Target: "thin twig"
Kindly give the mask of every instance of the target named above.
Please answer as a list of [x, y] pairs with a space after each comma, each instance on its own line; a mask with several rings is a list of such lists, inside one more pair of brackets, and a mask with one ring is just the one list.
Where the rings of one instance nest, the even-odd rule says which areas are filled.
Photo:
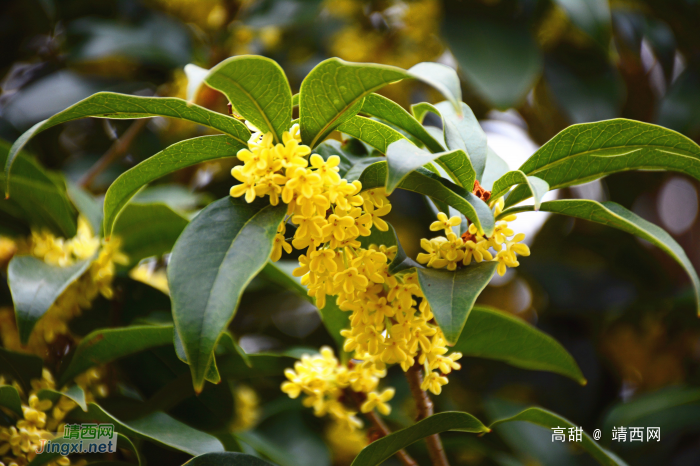
[[[418, 421], [431, 416], [434, 412], [434, 408], [431, 400], [426, 391], [421, 389], [421, 385], [423, 380], [422, 372], [422, 367], [416, 362], [406, 373], [407, 378], [412, 395], [415, 400], [418, 413]], [[428, 450], [433, 466], [450, 466], [444, 450], [442, 443], [438, 434], [434, 434], [425, 438]]]
[[144, 129], [150, 118], [137, 119], [127, 130], [123, 135], [116, 140], [108, 150], [88, 171], [78, 182], [81, 187], [88, 188], [97, 177], [110, 165], [124, 155], [125, 155], [131, 145], [140, 132]]
[[[388, 436], [392, 432], [383, 421], [373, 410], [368, 413], [363, 413], [366, 418], [371, 422], [374, 427], [382, 437]], [[396, 455], [404, 466], [419, 466], [416, 462], [404, 449], [397, 451]], [[350, 395], [359, 408], [363, 404], [362, 394], [347, 388], [346, 393]]]

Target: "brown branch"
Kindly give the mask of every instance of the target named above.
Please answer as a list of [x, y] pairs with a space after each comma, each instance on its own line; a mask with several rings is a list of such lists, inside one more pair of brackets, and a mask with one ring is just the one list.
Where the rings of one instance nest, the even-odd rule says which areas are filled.
[[[380, 434], [379, 438], [387, 436], [392, 433], [391, 432], [387, 425], [383, 421], [373, 410], [368, 413], [363, 413], [366, 418], [371, 422], [375, 430]], [[397, 451], [396, 456], [404, 466], [419, 466], [416, 462], [404, 449]], [[363, 403], [363, 394], [356, 392], [351, 389], [346, 389], [345, 391], [355, 402], [359, 409]]]
[[127, 130], [123, 135], [116, 140], [108, 150], [90, 169], [78, 182], [81, 187], [88, 188], [92, 183], [106, 168], [125, 154], [140, 132], [144, 129], [150, 118], [137, 119]]
[[[434, 408], [431, 400], [426, 391], [421, 389], [421, 385], [423, 380], [422, 372], [422, 366], [416, 362], [406, 373], [407, 378], [412, 395], [415, 400], [418, 413], [417, 421], [421, 420], [430, 416], [434, 413]], [[444, 450], [442, 443], [438, 434], [434, 434], [425, 438], [429, 453], [433, 466], [450, 466]]]

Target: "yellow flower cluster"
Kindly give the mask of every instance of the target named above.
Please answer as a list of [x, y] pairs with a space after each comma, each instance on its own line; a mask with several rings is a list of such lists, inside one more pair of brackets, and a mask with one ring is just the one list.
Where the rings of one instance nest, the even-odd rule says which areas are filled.
[[[22, 418], [17, 420], [15, 424], [8, 427], [0, 427], [0, 466], [27, 466], [36, 456], [35, 449], [40, 448], [41, 440], [48, 440], [53, 438], [52, 432], [61, 432], [63, 428], [63, 418], [78, 405], [68, 397], [60, 397], [55, 404], [49, 399], [41, 400], [38, 396], [39, 391], [43, 389], [55, 390], [56, 386], [52, 374], [45, 368], [42, 373], [42, 378], [32, 380], [30, 393], [25, 394], [21, 386], [15, 382], [10, 383], [0, 376], [0, 386], [11, 385], [17, 390], [22, 401]], [[94, 368], [81, 375], [74, 380], [85, 391], [86, 401], [93, 401], [95, 395], [104, 394], [106, 388], [98, 382], [103, 377], [99, 370]], [[73, 463], [66, 457], [60, 457], [47, 463], [48, 466], [66, 466], [80, 464], [86, 464], [84, 460]], [[9, 417], [16, 415], [12, 412], [2, 408]]]
[[92, 301], [100, 294], [111, 299], [113, 292], [111, 285], [115, 274], [116, 264], [127, 264], [127, 258], [119, 250], [119, 238], [112, 238], [110, 242], [102, 241], [94, 235], [90, 226], [86, 219], [79, 217], [76, 237], [67, 240], [56, 236], [48, 232], [32, 232], [32, 236], [25, 241], [17, 242], [17, 254], [30, 254], [49, 264], [61, 267], [69, 266], [83, 260], [92, 260], [88, 270], [65, 290], [36, 324], [27, 345], [21, 346], [12, 309], [0, 309], [0, 335], [4, 347], [16, 351], [30, 352], [43, 357], [47, 356], [47, 346], [56, 340], [58, 335], [69, 335], [68, 322], [91, 306]]
[[321, 347], [320, 354], [311, 356], [306, 354], [295, 364], [294, 369], [288, 369], [284, 372], [288, 380], [282, 384], [282, 390], [292, 398], [296, 398], [302, 393], [307, 396], [303, 401], [304, 406], [312, 407], [316, 416], [330, 415], [333, 420], [343, 425], [345, 429], [353, 430], [362, 427], [362, 421], [356, 417], [356, 412], [348, 409], [342, 401], [346, 388], [367, 395], [359, 410], [366, 413], [375, 409], [387, 416], [392, 409], [387, 402], [393, 398], [394, 388], [388, 388], [379, 394], [376, 390], [380, 379], [386, 375], [385, 365], [375, 357], [365, 356], [362, 361], [349, 367], [340, 364], [330, 347]]
[[253, 427], [258, 423], [260, 416], [260, 401], [256, 392], [248, 386], [244, 385], [239, 385], [233, 390], [235, 410], [235, 419], [231, 426], [231, 430], [235, 432], [240, 432], [245, 431]]
[[367, 444], [369, 439], [364, 431], [356, 429], [348, 428], [346, 424], [337, 422], [330, 422], [327, 427], [324, 435], [326, 442], [330, 448], [332, 453], [333, 464], [339, 466], [346, 465], [350, 465], [354, 459]]
[[[453, 271], [459, 266], [468, 266], [472, 260], [477, 262], [497, 260], [498, 264], [497, 269], [499, 275], [503, 276], [508, 267], [518, 267], [517, 254], [529, 257], [530, 251], [527, 245], [521, 243], [526, 235], [522, 233], [515, 234], [508, 224], [516, 219], [516, 215], [510, 215], [497, 222], [493, 233], [489, 238], [479, 234], [474, 224], [470, 225], [468, 230], [461, 237], [452, 232], [452, 227], [460, 224], [461, 220], [457, 215], [449, 219], [446, 214], [439, 212], [437, 220], [430, 225], [431, 231], [445, 230], [445, 235], [429, 239], [421, 239], [421, 247], [427, 252], [418, 254], [417, 261], [433, 268], [446, 268]], [[494, 212], [496, 216], [502, 213], [504, 202], [502, 197], [495, 204]]]
[[[388, 266], [397, 249], [373, 245], [363, 249], [358, 237], [370, 235], [372, 226], [386, 232], [389, 225], [381, 218], [392, 209], [383, 188], [361, 192], [362, 185], [357, 181], [349, 183], [338, 175], [339, 156], [331, 156], [325, 161], [300, 142], [296, 124], [283, 138], [283, 144], [273, 145], [272, 134], [254, 133], [247, 148], [237, 154], [244, 164], [233, 168], [232, 175], [242, 183], [231, 188], [231, 196], [245, 196], [248, 202], [267, 195], [272, 205], [277, 205], [280, 199], [288, 205], [286, 220], [280, 224], [270, 259], [278, 260], [284, 251], [291, 252], [292, 247], [307, 250], [299, 258], [299, 267], [293, 272], [307, 288], [319, 308], [325, 308], [327, 296], [335, 296], [340, 310], [351, 312], [351, 328], [343, 331], [345, 351], [353, 352], [356, 363], [351, 369], [339, 365], [330, 349], [324, 349], [320, 356], [303, 358], [292, 371], [288, 371], [284, 391], [294, 398], [303, 392], [309, 396], [305, 401], [319, 416], [328, 413], [335, 419], [349, 426], [360, 426], [360, 421], [339, 401], [346, 388], [367, 394], [360, 410], [368, 412], [376, 408], [381, 413], [388, 414], [389, 407], [386, 403], [393, 395], [392, 388], [380, 393], [374, 391], [379, 379], [385, 375], [385, 364], [400, 364], [405, 372], [416, 363], [423, 365], [426, 372], [423, 387], [438, 395], [447, 379], [444, 375], [459, 367], [460, 352], [447, 356], [446, 342], [419, 287], [415, 273], [397, 277], [388, 273]], [[287, 219], [297, 227], [290, 245], [285, 237]]]

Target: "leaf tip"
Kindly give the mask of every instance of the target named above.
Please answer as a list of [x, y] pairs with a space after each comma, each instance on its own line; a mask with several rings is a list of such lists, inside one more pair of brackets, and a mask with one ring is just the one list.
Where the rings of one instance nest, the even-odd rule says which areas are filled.
[[587, 386], [588, 382], [589, 381], [585, 378], [582, 378], [578, 381], [581, 386]]

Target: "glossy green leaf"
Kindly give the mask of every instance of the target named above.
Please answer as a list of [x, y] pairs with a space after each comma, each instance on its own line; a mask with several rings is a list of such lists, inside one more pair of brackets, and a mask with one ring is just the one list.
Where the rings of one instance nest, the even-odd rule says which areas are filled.
[[[67, 238], [73, 237], [76, 233], [77, 213], [67, 196], [65, 183], [59, 183], [26, 153], [18, 150], [13, 171], [13, 197], [4, 200], [0, 195], [0, 213], [7, 212], [13, 217], [26, 221], [29, 225], [38, 229], [47, 229], [57, 235]], [[10, 145], [4, 141], [0, 140], [0, 165], [4, 166], [8, 159]], [[7, 192], [6, 173], [2, 172], [0, 176], [0, 186], [1, 192]]]
[[[498, 420], [488, 426], [492, 429], [500, 424], [511, 422], [522, 421], [527, 422], [544, 427], [548, 429], [559, 427], [564, 428], [566, 433], [570, 427], [579, 427], [568, 420], [556, 414], [541, 408], [531, 407], [511, 417]], [[582, 441], [579, 445], [601, 464], [607, 466], [626, 466], [626, 463], [611, 452], [603, 448], [585, 432], [583, 432]]]
[[244, 55], [231, 57], [223, 61], [210, 70], [203, 82], [209, 86], [224, 93], [237, 113], [263, 132], [273, 132], [277, 142], [282, 142], [282, 134], [290, 129], [292, 117], [292, 94], [284, 71], [274, 60], [259, 56]]
[[448, 344], [454, 344], [458, 340], [477, 298], [496, 272], [497, 262], [493, 261], [487, 261], [479, 263], [475, 263], [456, 271], [420, 267], [417, 270], [420, 286], [431, 308], [436, 320], [443, 332]]
[[451, 145], [448, 131], [450, 122], [457, 131], [457, 134], [463, 142], [472, 165], [476, 173], [477, 180], [481, 180], [484, 172], [487, 156], [487, 139], [485, 134], [474, 114], [470, 107], [461, 102], [462, 112], [461, 116], [457, 113], [452, 105], [448, 102], [440, 102], [434, 106], [439, 111], [444, 122], [447, 122], [445, 132], [445, 138], [448, 149], [462, 149], [462, 145]]
[[487, 149], [487, 158], [483, 176], [480, 182], [481, 186], [491, 192], [494, 182], [510, 170], [508, 164], [494, 151], [489, 146]]
[[534, 209], [538, 210], [544, 196], [549, 190], [549, 186], [547, 182], [535, 176], [526, 176], [520, 169], [508, 172], [494, 182], [492, 189], [492, 199], [496, 200], [506, 194], [512, 186], [518, 185], [522, 185], [526, 187], [530, 190], [531, 195], [534, 199]]
[[406, 139], [402, 134], [387, 125], [371, 119], [359, 116], [353, 116], [337, 127], [338, 130], [364, 142], [385, 154], [390, 144], [400, 140]]
[[217, 453], [208, 453], [194, 458], [186, 463], [184, 464], [187, 466], [273, 466], [273, 464], [256, 457], [242, 453], [232, 452], [219, 452]]
[[406, 71], [399, 68], [384, 65], [351, 63], [335, 58], [330, 58], [317, 65], [306, 77], [301, 84], [299, 113], [302, 139], [303, 143], [313, 148], [323, 141], [335, 128], [356, 114], [361, 110], [363, 97], [391, 83], [400, 81], [406, 77]]
[[174, 247], [168, 269], [168, 275], [173, 305], [173, 317], [190, 365], [196, 390], [201, 390], [204, 380], [217, 340], [233, 317], [245, 287], [265, 265], [271, 252], [273, 239], [286, 211], [286, 205], [270, 206], [266, 199], [248, 205], [243, 199], [226, 197], [209, 205], [193, 219], [183, 232]]
[[142, 162], [120, 175], [112, 184], [105, 195], [104, 206], [104, 229], [106, 238], [111, 236], [114, 225], [119, 215], [126, 205], [138, 192], [143, 186], [177, 170], [203, 162], [220, 158], [235, 156], [240, 149], [247, 147], [246, 143], [226, 135], [215, 135], [213, 136], [205, 136], [189, 139], [172, 145]]
[[442, 93], [454, 107], [455, 111], [460, 112], [461, 103], [462, 99], [461, 86], [457, 72], [452, 68], [446, 65], [432, 62], [423, 62], [414, 66], [408, 70], [408, 74], [414, 78], [422, 81], [432, 86]]
[[419, 148], [407, 140], [403, 139], [395, 142], [390, 145], [386, 153], [387, 163], [387, 171], [386, 190], [388, 195], [413, 171], [433, 161], [441, 165], [456, 182], [464, 187], [473, 187], [476, 178], [474, 170], [468, 157], [463, 150], [454, 150], [446, 152], [431, 153]]
[[476, 418], [468, 413], [448, 411], [432, 415], [404, 429], [394, 432], [371, 443], [361, 451], [352, 463], [352, 466], [375, 466], [382, 463], [398, 451], [428, 436], [448, 431], [455, 431], [473, 433], [484, 433], [489, 432], [489, 428], [485, 426]]
[[[189, 121], [218, 130], [246, 144], [250, 133], [245, 125], [236, 119], [204, 108], [177, 98], [144, 97], [106, 92], [99, 92], [79, 102], [46, 120], [39, 122], [17, 139], [11, 148], [5, 166], [5, 174], [8, 179], [12, 165], [17, 155], [31, 137], [49, 128], [62, 123], [88, 117], [116, 119], [133, 119], [159, 116], [176, 118]], [[9, 192], [9, 184], [5, 191]]]
[[130, 203], [122, 211], [118, 218], [113, 230], [113, 235], [121, 240], [120, 249], [127, 256], [131, 265], [135, 264], [144, 258], [154, 256], [159, 257], [165, 253], [170, 252], [177, 239], [189, 222], [187, 218], [176, 212], [170, 207], [162, 203], [152, 204], [142, 204]]
[[63, 386], [71, 380], [88, 369], [96, 365], [105, 364], [115, 360], [150, 348], [172, 344], [172, 326], [165, 326], [137, 325], [119, 328], [96, 330], [85, 337], [78, 345], [67, 367], [63, 370], [58, 379], [58, 387]]
[[31, 390], [31, 379], [42, 379], [43, 362], [41, 358], [33, 355], [10, 351], [4, 348], [0, 347], [0, 374], [8, 376], [14, 381], [20, 384], [23, 389], [27, 390]]
[[36, 323], [48, 310], [62, 293], [87, 270], [93, 259], [81, 261], [69, 266], [63, 267], [49, 264], [33, 256], [14, 256], [8, 266], [8, 284], [12, 295], [19, 334], [22, 343], [26, 344]]
[[573, 357], [553, 338], [523, 320], [501, 311], [483, 307], [475, 306], [472, 310], [468, 320], [458, 340], [452, 350], [460, 352], [467, 356], [499, 360], [520, 368], [532, 370], [542, 370], [557, 373], [573, 379], [582, 385], [586, 384], [586, 380]]
[[[552, 189], [585, 183], [613, 173], [631, 170], [667, 170], [681, 172], [700, 180], [700, 147], [690, 139], [674, 131], [656, 125], [623, 119], [617, 119], [591, 123], [573, 125], [562, 131], [536, 151], [519, 169], [529, 176], [536, 176], [547, 182]], [[514, 205], [528, 197], [529, 191], [527, 187], [520, 187], [515, 189], [506, 202], [506, 206]]]
[[366, 96], [364, 100], [361, 112], [370, 116], [387, 122], [399, 128], [423, 143], [428, 150], [432, 152], [441, 152], [445, 150], [443, 146], [431, 136], [429, 132], [423, 127], [421, 123], [417, 120], [402, 107], [398, 104], [387, 98], [374, 93]]
[[115, 430], [130, 437], [150, 441], [162, 446], [174, 449], [194, 456], [212, 452], [223, 451], [223, 446], [217, 438], [209, 434], [193, 428], [162, 412], [152, 412], [141, 418], [125, 421], [119, 419], [95, 403], [89, 403], [87, 413], [72, 413], [71, 417], [80, 422], [101, 422], [114, 423]]
[[[616, 203], [612, 202], [599, 203], [595, 201], [575, 199], [577, 200], [558, 200], [541, 203], [540, 212], [550, 212], [575, 217], [613, 227], [631, 234], [650, 242], [664, 251], [684, 268], [691, 281], [696, 301], [697, 310], [700, 316], [700, 281], [690, 261], [681, 246], [663, 229], [647, 221]], [[504, 211], [500, 217], [506, 216], [510, 213], [526, 212], [532, 210], [533, 206], [519, 206]]]
[[[399, 188], [423, 194], [448, 204], [463, 214], [474, 223], [478, 230], [488, 236], [492, 234], [495, 226], [492, 212], [485, 203], [470, 192], [454, 184], [423, 168], [419, 168], [411, 173], [400, 183]], [[360, 179], [364, 190], [380, 187], [384, 187], [386, 181], [387, 163], [382, 161], [371, 165], [364, 170]]]
[[555, 3], [564, 9], [571, 22], [598, 43], [606, 53], [608, 50], [612, 31], [610, 7], [607, 0], [555, 0]]
[[74, 385], [66, 390], [60, 391], [49, 389], [42, 389], [37, 392], [37, 397], [41, 400], [48, 399], [55, 405], [61, 397], [65, 397], [76, 403], [83, 411], [87, 411], [86, 399], [84, 390], [79, 385]]
[[23, 413], [19, 393], [15, 387], [11, 385], [2, 385], [0, 388], [0, 407], [8, 409], [16, 414], [21, 417], [23, 417]]
[[[443, 30], [452, 52], [458, 63], [462, 74], [471, 88], [490, 105], [503, 110], [517, 106], [523, 101], [541, 73], [542, 65], [541, 51], [525, 24], [504, 24], [476, 16], [472, 18], [447, 17]], [[584, 3], [588, 0], [575, 0]]]

